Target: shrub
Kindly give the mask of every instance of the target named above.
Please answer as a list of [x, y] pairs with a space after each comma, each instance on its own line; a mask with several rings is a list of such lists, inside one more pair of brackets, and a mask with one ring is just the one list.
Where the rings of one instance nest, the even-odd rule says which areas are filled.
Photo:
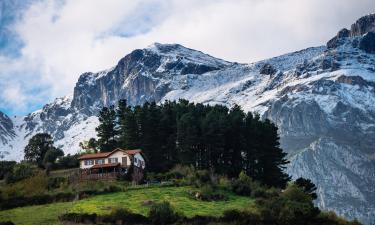
[[0, 225], [15, 225], [13, 222], [9, 221], [3, 221], [5, 222], [0, 222]]
[[26, 179], [23, 182], [22, 180], [24, 195], [28, 196], [37, 195], [41, 195], [45, 193], [48, 189], [48, 177], [43, 174], [44, 173], [40, 171], [40, 172], [31, 177]]
[[313, 182], [309, 179], [307, 179], [300, 177], [294, 183], [299, 187], [303, 189], [306, 194], [310, 195], [310, 196], [314, 201], [318, 197], [316, 193], [317, 188]]
[[16, 164], [16, 162], [14, 161], [0, 161], [0, 180], [4, 179], [7, 174], [11, 172], [12, 172], [13, 168]]
[[24, 163], [15, 164], [11, 172], [7, 174], [7, 175], [5, 178], [7, 183], [14, 183], [21, 180], [31, 177], [33, 174], [33, 167], [30, 165], [32, 164]]
[[202, 186], [198, 191], [193, 191], [189, 193], [196, 199], [206, 201], [215, 201], [226, 200], [227, 198], [228, 197], [213, 188], [211, 185], [204, 185], [206, 186]]
[[172, 207], [169, 202], [163, 201], [165, 202], [155, 204], [151, 206], [149, 213], [149, 219], [151, 220], [152, 224], [171, 224], [177, 221], [180, 217], [175, 211]]
[[115, 208], [111, 210], [111, 213], [103, 218], [103, 222], [116, 223], [119, 221], [124, 222], [127, 224], [143, 224], [148, 223], [148, 218], [142, 215], [133, 213], [127, 209], [121, 208]]
[[224, 211], [223, 215], [223, 219], [226, 221], [235, 221], [239, 219], [240, 217], [241, 219], [241, 213], [237, 210], [233, 209], [229, 209], [229, 210]]
[[48, 179], [48, 188], [49, 190], [54, 189], [60, 188], [62, 186], [66, 183], [67, 183], [67, 178], [63, 177], [51, 177], [49, 178]]
[[77, 155], [72, 155], [68, 154], [68, 155], [61, 157], [58, 160], [53, 166], [54, 169], [64, 169], [75, 168], [79, 167], [79, 162], [78, 157], [80, 157], [76, 154]]
[[250, 196], [252, 192], [252, 179], [248, 176], [242, 171], [239, 176], [239, 178], [234, 181], [232, 185], [232, 191], [239, 195]]
[[229, 178], [222, 176], [218, 178], [218, 187], [225, 190], [231, 190], [231, 184], [230, 180], [227, 179]]
[[68, 214], [63, 214], [59, 216], [59, 220], [62, 221], [67, 221], [77, 223], [95, 223], [97, 218], [97, 216], [94, 212], [94, 214], [80, 213], [66, 213]]

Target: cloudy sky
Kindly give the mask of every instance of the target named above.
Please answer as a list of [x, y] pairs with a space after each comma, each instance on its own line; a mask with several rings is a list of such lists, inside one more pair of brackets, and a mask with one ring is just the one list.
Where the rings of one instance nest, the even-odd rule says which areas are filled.
[[375, 0], [142, 0], [0, 0], [0, 110], [10, 115], [23, 115], [37, 109], [57, 97], [72, 94], [75, 83], [81, 73], [88, 71], [99, 71], [115, 65], [119, 59], [134, 49], [146, 47], [154, 42], [167, 43], [179, 43], [187, 47], [197, 49], [225, 60], [241, 62], [250, 62], [313, 46], [322, 45], [340, 29], [349, 26], [360, 16], [375, 12]]

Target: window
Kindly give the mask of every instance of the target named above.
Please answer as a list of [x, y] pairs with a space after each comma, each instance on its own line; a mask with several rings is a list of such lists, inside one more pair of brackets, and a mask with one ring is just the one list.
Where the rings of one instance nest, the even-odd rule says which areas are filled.
[[111, 163], [118, 163], [118, 158], [108, 158], [108, 162]]
[[134, 158], [134, 161], [136, 165], [137, 163], [137, 158]]
[[99, 159], [95, 161], [95, 164], [100, 164], [98, 165], [103, 164], [105, 163], [104, 160], [104, 159]]
[[93, 160], [85, 160], [84, 163], [86, 165], [93, 165]]
[[123, 166], [127, 166], [127, 157], [122, 157], [122, 164]]

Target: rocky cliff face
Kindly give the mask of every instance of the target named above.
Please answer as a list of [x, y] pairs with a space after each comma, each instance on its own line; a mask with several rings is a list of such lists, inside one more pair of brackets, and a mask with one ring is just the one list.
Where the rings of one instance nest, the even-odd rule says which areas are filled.
[[6, 140], [0, 149], [8, 159], [21, 159], [22, 149], [29, 137], [38, 132], [47, 132], [53, 134], [59, 146], [69, 153], [78, 152], [78, 142], [95, 136], [96, 116], [101, 107], [114, 104], [120, 99], [127, 99], [131, 105], [141, 104], [147, 101], [177, 100], [181, 98], [209, 104], [240, 105], [247, 111], [257, 112], [264, 118], [269, 118], [279, 126], [282, 146], [289, 154], [291, 161], [287, 171], [295, 178], [301, 176], [312, 179], [318, 187], [319, 198], [317, 204], [323, 208], [333, 210], [349, 218], [358, 218], [368, 224], [375, 224], [375, 148], [375, 58], [373, 42], [374, 15], [368, 15], [358, 20], [350, 29], [344, 29], [324, 46], [307, 49], [251, 64], [230, 63], [179, 45], [169, 45], [155, 44], [145, 49], [136, 50], [126, 56], [113, 68], [97, 73], [85, 73], [81, 75], [74, 90], [73, 98], [60, 98], [28, 116], [11, 120], [5, 116], [0, 117], [0, 124], [7, 128], [6, 135], [0, 133]]
[[[14, 126], [12, 121], [8, 116], [1, 112], [0, 113], [0, 145], [6, 146], [10, 144], [10, 142], [14, 139], [16, 135], [14, 131]], [[6, 157], [6, 156], [8, 153], [9, 152], [1, 151], [0, 149], [0, 159]]]

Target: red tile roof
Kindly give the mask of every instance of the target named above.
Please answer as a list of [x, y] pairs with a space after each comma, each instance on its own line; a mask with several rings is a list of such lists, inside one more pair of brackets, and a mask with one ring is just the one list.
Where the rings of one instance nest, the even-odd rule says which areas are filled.
[[126, 150], [118, 148], [117, 148], [110, 152], [94, 153], [90, 154], [86, 154], [82, 155], [77, 159], [90, 159], [105, 158], [109, 156], [115, 152], [120, 151], [122, 151], [126, 153], [126, 154], [133, 155], [139, 153], [140, 153], [143, 151], [140, 149]]

